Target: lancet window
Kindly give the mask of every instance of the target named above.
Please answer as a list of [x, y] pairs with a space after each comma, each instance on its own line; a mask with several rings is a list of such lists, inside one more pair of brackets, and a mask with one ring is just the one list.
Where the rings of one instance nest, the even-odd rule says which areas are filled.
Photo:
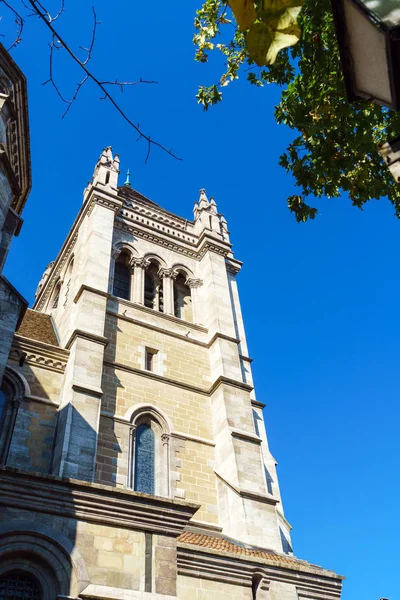
[[0, 389], [0, 464], [5, 464], [7, 459], [8, 452], [13, 432], [18, 404], [15, 400], [17, 394], [11, 381], [9, 380], [8, 375], [5, 375]]
[[113, 291], [113, 295], [123, 299], [130, 300], [131, 296], [131, 268], [129, 264], [129, 257], [127, 253], [122, 253], [117, 259], [115, 263], [114, 274]]
[[155, 409], [150, 408], [140, 413], [133, 419], [132, 436], [131, 485], [134, 491], [150, 494], [168, 497], [170, 487], [169, 476], [169, 437], [166, 424]]
[[140, 492], [151, 494], [155, 494], [155, 438], [154, 433], [150, 425], [143, 423], [136, 429], [135, 460], [135, 473], [134, 490]]

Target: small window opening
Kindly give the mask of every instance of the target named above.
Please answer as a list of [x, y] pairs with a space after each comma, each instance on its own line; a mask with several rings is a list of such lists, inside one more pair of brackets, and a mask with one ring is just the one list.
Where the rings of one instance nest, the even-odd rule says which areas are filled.
[[153, 349], [147, 348], [146, 347], [145, 354], [145, 369], [149, 371], [155, 372], [156, 371], [156, 367], [157, 357], [158, 351]]
[[110, 180], [110, 173], [111, 172], [107, 171], [105, 181], [106, 184], [108, 184]]

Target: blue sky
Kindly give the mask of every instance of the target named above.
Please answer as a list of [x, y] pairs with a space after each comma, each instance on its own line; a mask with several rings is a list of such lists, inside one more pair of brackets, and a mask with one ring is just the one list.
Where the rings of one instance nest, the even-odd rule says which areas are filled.
[[[79, 209], [83, 191], [102, 148], [110, 144], [120, 155], [123, 174], [129, 166], [134, 187], [167, 209], [190, 219], [199, 188], [205, 187], [227, 219], [236, 257], [245, 262], [239, 283], [258, 399], [268, 404], [265, 414], [271, 449], [277, 460], [286, 516], [292, 524], [295, 555], [346, 575], [343, 600], [399, 599], [400, 587], [395, 560], [397, 554], [399, 477], [398, 423], [400, 418], [398, 374], [400, 326], [397, 320], [400, 286], [398, 280], [400, 226], [388, 201], [372, 202], [362, 211], [352, 207], [348, 198], [317, 201], [320, 214], [314, 222], [298, 225], [286, 208], [286, 197], [295, 191], [292, 181], [276, 163], [293, 133], [273, 122], [273, 108], [279, 97], [279, 89], [271, 86], [261, 90], [240, 82], [226, 90], [224, 102], [205, 114], [195, 102], [196, 85], [216, 82], [219, 68], [194, 64], [191, 37], [196, 0], [174, 3], [95, 2], [100, 25], [91, 69], [102, 79], [155, 79], [159, 85], [139, 86], [117, 95], [124, 109], [153, 137], [174, 150], [184, 160], [176, 161], [155, 149], [145, 165], [146, 147], [91, 85], [86, 86], [65, 120], [60, 119], [64, 108], [49, 85], [41, 86], [48, 77], [47, 36], [40, 22], [29, 18], [23, 41], [12, 54], [28, 77], [33, 175], [33, 188], [24, 213], [25, 222], [19, 238], [15, 238], [4, 274], [30, 301], [46, 264], [54, 259]], [[59, 27], [75, 47], [88, 44], [91, 26], [91, 4], [66, 1], [68, 10]], [[56, 73], [61, 86], [70, 96], [79, 74], [61, 55]], [[9, 33], [15, 26], [3, 9], [2, 27]]]

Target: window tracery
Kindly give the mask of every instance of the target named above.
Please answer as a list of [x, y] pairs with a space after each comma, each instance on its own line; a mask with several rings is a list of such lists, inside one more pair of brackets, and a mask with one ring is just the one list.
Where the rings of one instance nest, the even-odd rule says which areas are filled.
[[13, 570], [15, 571], [10, 571], [0, 577], [0, 600], [42, 600], [42, 593], [40, 584], [34, 576], [26, 572]]

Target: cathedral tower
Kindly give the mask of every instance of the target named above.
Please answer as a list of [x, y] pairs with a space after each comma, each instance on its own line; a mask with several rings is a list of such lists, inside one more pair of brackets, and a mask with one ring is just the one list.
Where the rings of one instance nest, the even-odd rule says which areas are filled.
[[[14, 341], [8, 368], [9, 386], [25, 386], [7, 441], [7, 464], [18, 471], [0, 470], [0, 486], [12, 486], [23, 498], [22, 488], [37, 483], [43, 497], [63, 498], [71, 510], [66, 514], [53, 507], [52, 528], [67, 538], [77, 560], [70, 559], [70, 589], [58, 583], [58, 593], [93, 598], [218, 599], [241, 598], [263, 600], [340, 599], [341, 577], [293, 557], [288, 523], [283, 512], [274, 459], [269, 450], [263, 420], [263, 405], [255, 396], [236, 280], [241, 264], [233, 255], [227, 224], [214, 199], [201, 190], [192, 222], [168, 212], [133, 189], [128, 181], [118, 187], [119, 159], [106, 147], [84, 194], [82, 207], [56, 260], [47, 267], [38, 288], [33, 312], [29, 311]], [[28, 521], [32, 503], [26, 490], [24, 503], [9, 509], [8, 515], [18, 520], [20, 510]], [[48, 505], [33, 508], [45, 518]], [[43, 434], [43, 411], [47, 428]]]

